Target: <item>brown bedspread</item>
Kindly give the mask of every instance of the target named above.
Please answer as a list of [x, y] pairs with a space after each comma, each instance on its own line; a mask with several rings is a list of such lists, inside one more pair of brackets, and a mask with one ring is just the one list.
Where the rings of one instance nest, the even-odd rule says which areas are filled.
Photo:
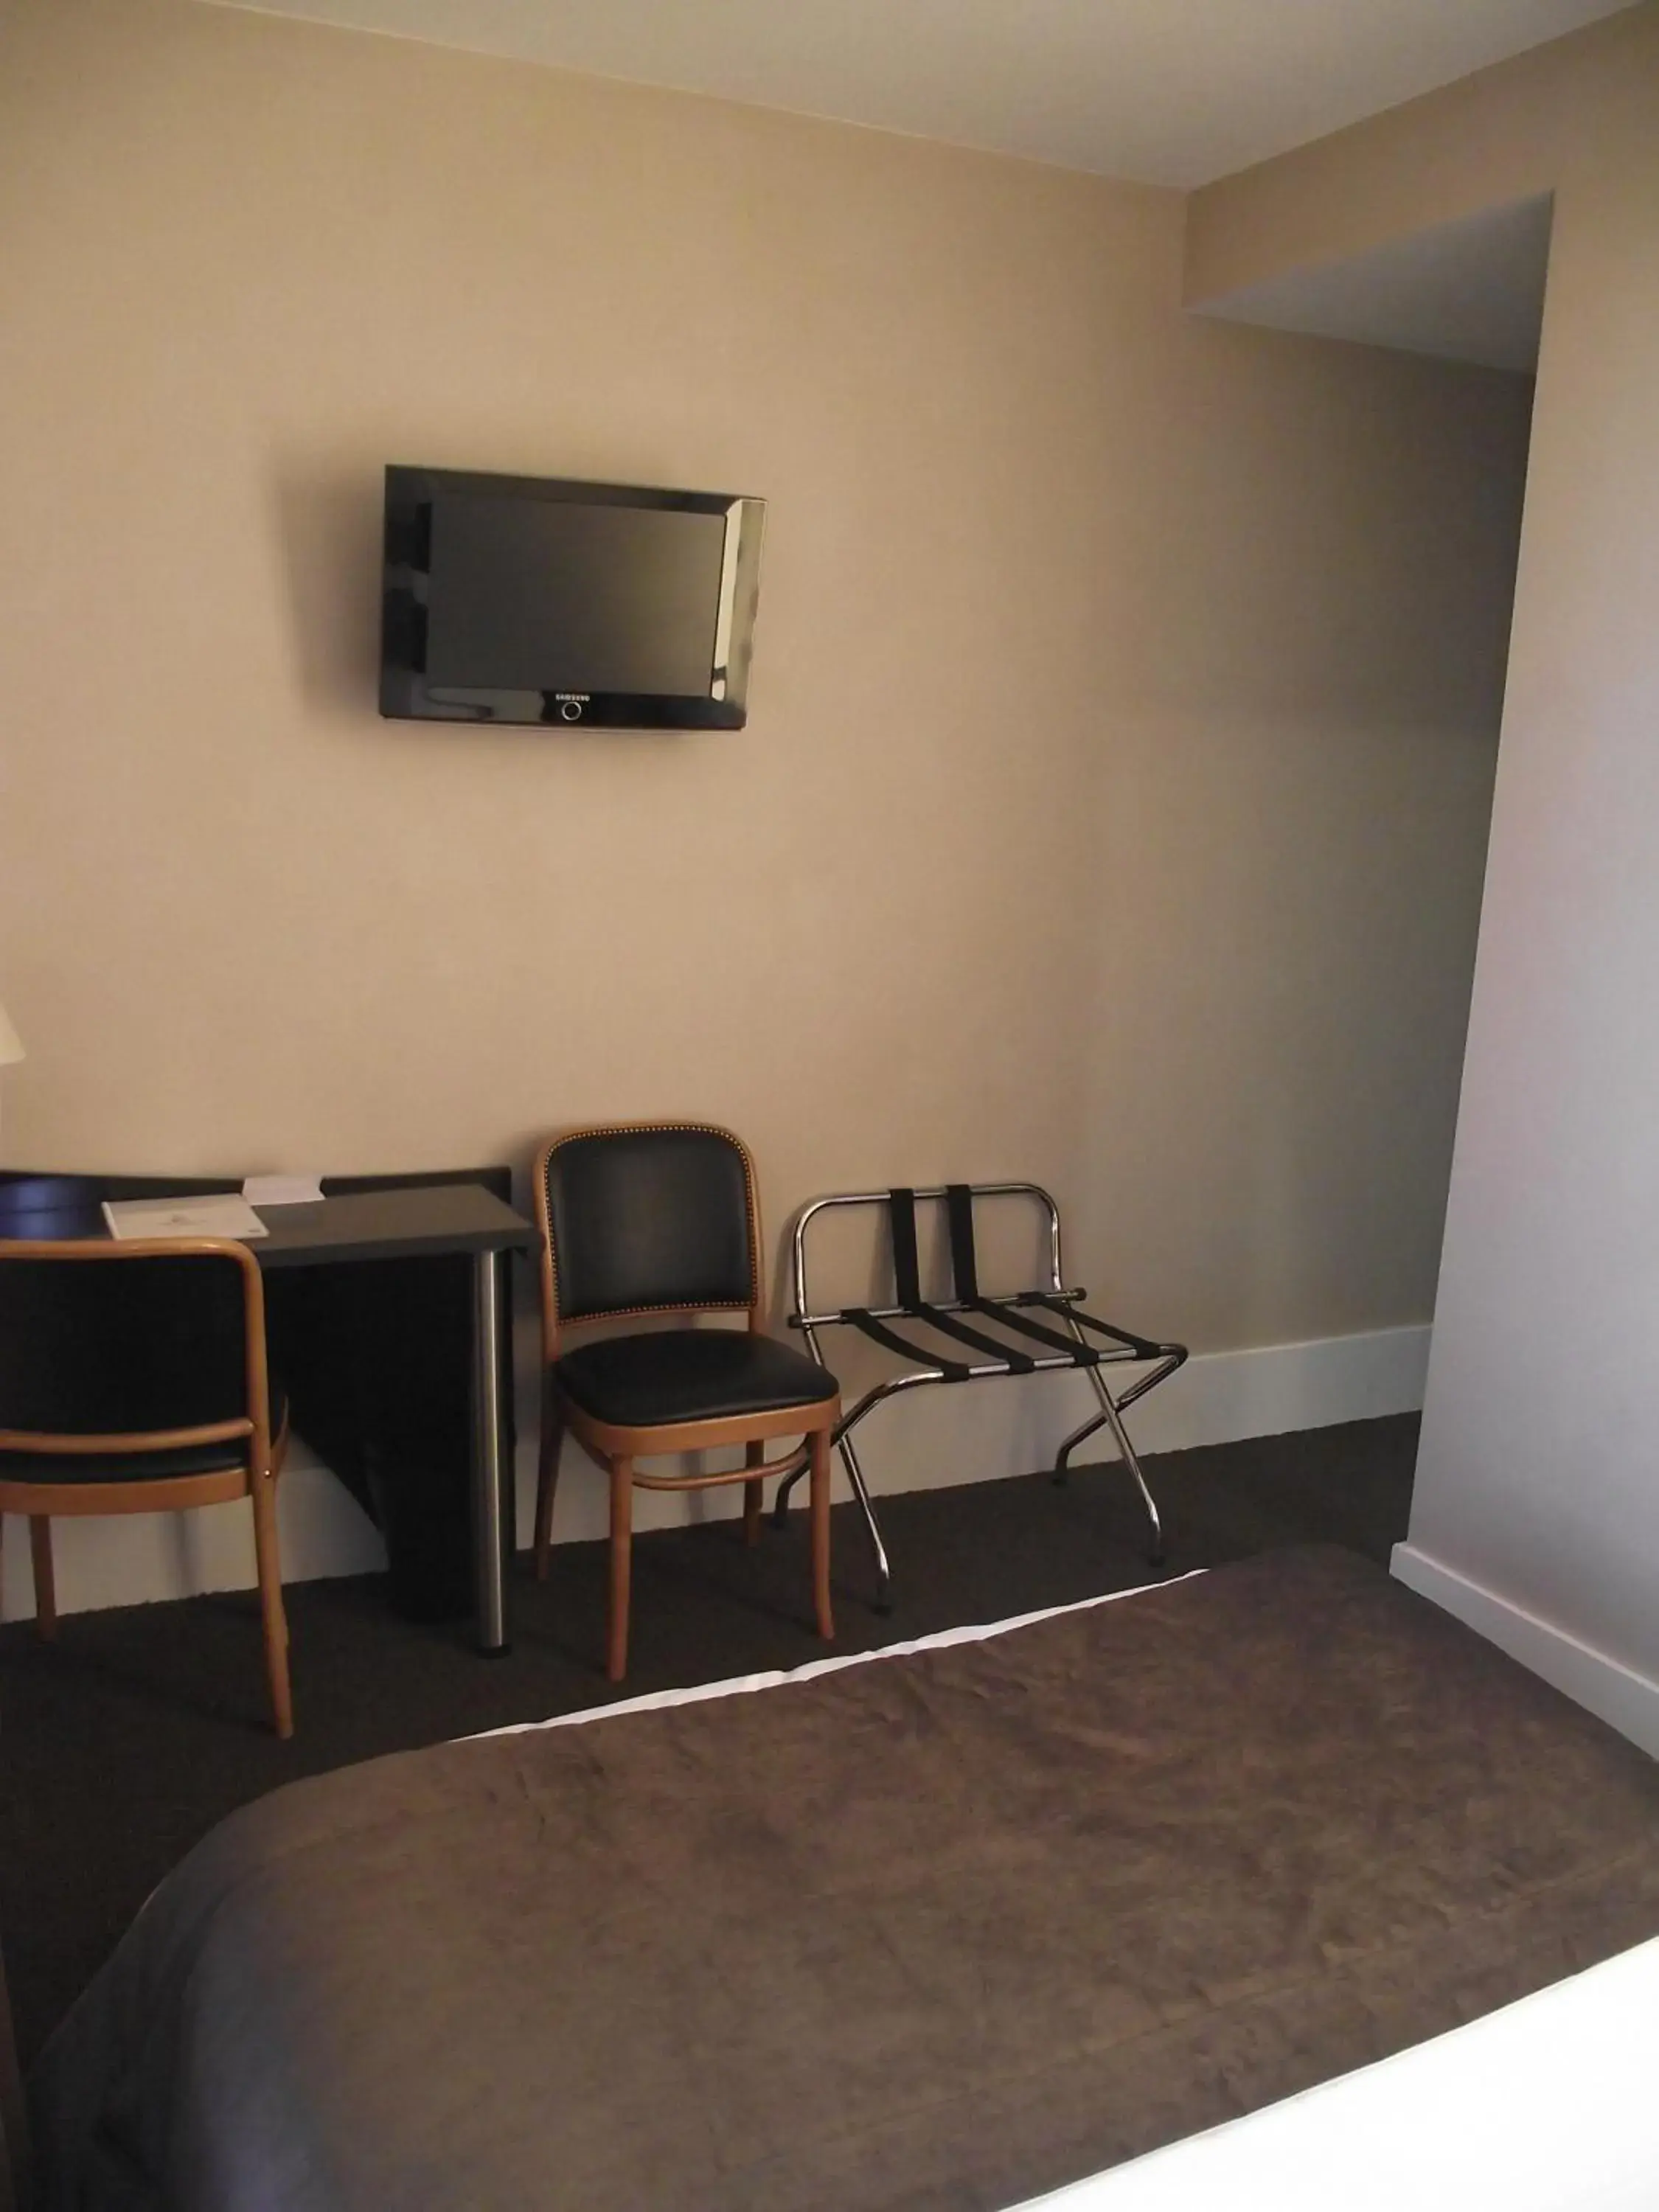
[[978, 1643], [874, 1663], [757, 1694], [397, 1756], [286, 1789], [228, 1820], [168, 1879], [44, 2056], [34, 2083], [51, 2204], [255, 2212], [989, 2212], [1401, 2049], [1659, 1932], [1659, 1767], [1479, 1639], [1355, 1557], [1327, 1550], [1284, 1553]]

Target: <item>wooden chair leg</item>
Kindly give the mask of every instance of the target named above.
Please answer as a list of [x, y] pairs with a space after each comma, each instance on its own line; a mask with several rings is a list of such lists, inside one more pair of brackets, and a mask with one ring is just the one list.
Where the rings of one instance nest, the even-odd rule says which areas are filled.
[[550, 1567], [552, 1519], [564, 1430], [563, 1419], [550, 1381], [544, 1380], [543, 1392], [534, 1540], [535, 1573], [538, 1580], [546, 1580]]
[[276, 1483], [273, 1476], [256, 1477], [252, 1497], [266, 1671], [274, 1724], [278, 1738], [291, 1738], [294, 1729], [289, 1658], [289, 1638], [283, 1595], [276, 1511]]
[[50, 1516], [44, 1515], [29, 1516], [31, 1553], [38, 1632], [43, 1639], [50, 1641], [56, 1638], [58, 1625]]
[[818, 1634], [826, 1640], [833, 1639], [835, 1632], [830, 1592], [830, 1492], [832, 1462], [830, 1431], [821, 1429], [814, 1432], [811, 1440], [810, 1477], [811, 1546], [815, 1609]]
[[[757, 1480], [744, 1483], [744, 1534], [745, 1544], [752, 1546], [758, 1542], [761, 1531], [764, 1495], [764, 1480]], [[764, 1443], [757, 1442], [749, 1443], [745, 1451], [745, 1466], [751, 1468], [760, 1467], [764, 1462]]]
[[625, 1679], [628, 1658], [631, 1562], [631, 1525], [633, 1461], [621, 1456], [611, 1462], [610, 1591], [607, 1671], [610, 1680], [619, 1683]]

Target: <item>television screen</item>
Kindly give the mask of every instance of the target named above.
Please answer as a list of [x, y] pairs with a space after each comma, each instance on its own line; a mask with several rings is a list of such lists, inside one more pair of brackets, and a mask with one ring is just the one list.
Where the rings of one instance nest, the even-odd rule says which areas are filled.
[[395, 468], [387, 470], [380, 701], [383, 714], [401, 717], [542, 724], [592, 722], [613, 726], [742, 727], [764, 503], [729, 495]]

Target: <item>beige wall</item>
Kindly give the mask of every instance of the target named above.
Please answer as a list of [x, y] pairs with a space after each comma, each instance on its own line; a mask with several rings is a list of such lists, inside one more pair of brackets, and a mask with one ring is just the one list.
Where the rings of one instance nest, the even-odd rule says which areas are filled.
[[1492, 845], [1411, 1539], [1401, 1571], [1468, 1614], [1659, 1751], [1659, 1497], [1655, 1480], [1659, 1389], [1653, 1334], [1659, 1304], [1659, 1014], [1654, 986], [1659, 895], [1659, 10], [1651, 5], [1199, 196], [1194, 206], [1192, 281], [1205, 285], [1373, 237], [1380, 223], [1432, 221], [1521, 191], [1555, 190], [1556, 209]]
[[[1521, 380], [1183, 318], [1181, 198], [878, 135], [169, 0], [21, 0], [0, 37], [3, 535], [0, 537], [0, 990], [31, 1050], [6, 1083], [5, 1155], [14, 1163], [155, 1169], [371, 1168], [525, 1157], [537, 1132], [586, 1117], [681, 1111], [728, 1119], [757, 1146], [774, 1223], [809, 1194], [854, 1182], [1030, 1172], [1078, 1212], [1078, 1272], [1141, 1323], [1221, 1348], [1422, 1322], [1430, 1305], [1480, 888], [1529, 393]], [[750, 726], [740, 737], [495, 733], [380, 723], [374, 711], [379, 470], [386, 459], [731, 488], [770, 501]]]

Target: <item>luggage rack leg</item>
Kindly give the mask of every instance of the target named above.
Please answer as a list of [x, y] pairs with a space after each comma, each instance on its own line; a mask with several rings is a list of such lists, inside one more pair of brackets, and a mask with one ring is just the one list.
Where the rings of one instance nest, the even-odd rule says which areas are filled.
[[[859, 1504], [874, 1558], [878, 1585], [873, 1610], [884, 1616], [892, 1610], [890, 1565], [863, 1472], [848, 1433], [848, 1421], [836, 1439], [855, 1500]], [[774, 1526], [781, 1530], [786, 1526], [790, 1492], [805, 1473], [805, 1462], [780, 1483], [772, 1513]], [[823, 1363], [816, 1331], [808, 1327], [802, 1331], [812, 1358]]]
[[[1066, 1480], [1071, 1455], [1075, 1448], [1103, 1427], [1109, 1425], [1121, 1457], [1133, 1478], [1147, 1516], [1150, 1529], [1149, 1565], [1160, 1567], [1164, 1562], [1165, 1553], [1161, 1518], [1116, 1405], [1097, 1367], [1087, 1370], [1101, 1407], [1100, 1413], [1085, 1423], [1060, 1444], [1050, 1480], [1060, 1485]], [[1073, 1333], [1082, 1337], [1073, 1323]]]
[[873, 1607], [878, 1614], [888, 1615], [892, 1610], [890, 1568], [884, 1545], [862, 1471], [849, 1437], [843, 1437], [839, 1443], [840, 1453], [848, 1472], [850, 1484], [861, 1511], [874, 1557], [878, 1585]]
[[[890, 1566], [873, 1506], [858, 1459], [849, 1438], [844, 1436], [838, 1440], [838, 1449], [848, 1476], [850, 1486], [861, 1513], [874, 1558], [878, 1584], [873, 1610], [884, 1616], [892, 1611]], [[798, 1468], [781, 1481], [771, 1511], [774, 1527], [781, 1530], [786, 1526], [790, 1493], [805, 1470]]]

